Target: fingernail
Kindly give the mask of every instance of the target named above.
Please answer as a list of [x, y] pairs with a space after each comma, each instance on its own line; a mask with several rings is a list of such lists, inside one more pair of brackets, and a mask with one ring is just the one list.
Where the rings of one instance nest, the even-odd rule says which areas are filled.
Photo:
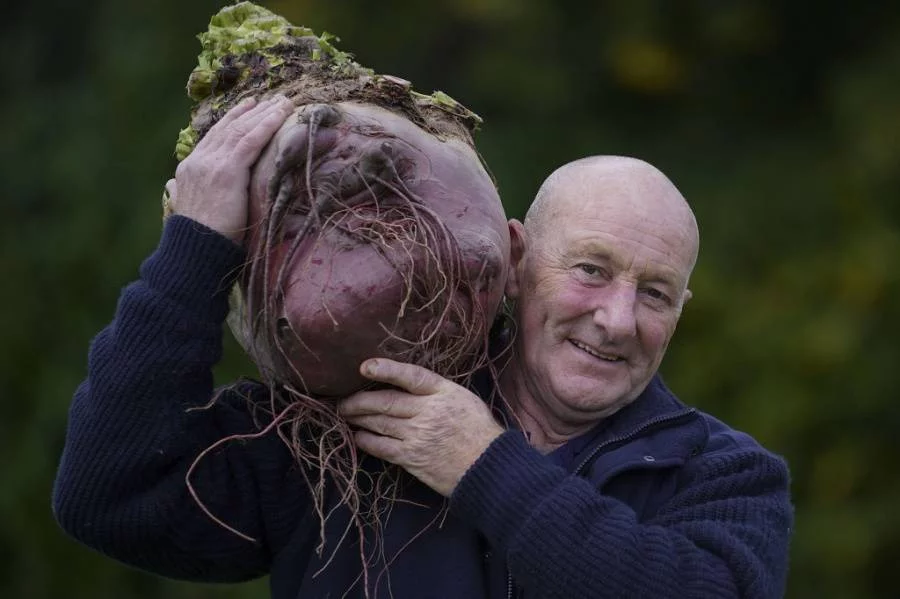
[[378, 366], [377, 360], [372, 359], [366, 361], [363, 365], [363, 375], [373, 375], [375, 372]]

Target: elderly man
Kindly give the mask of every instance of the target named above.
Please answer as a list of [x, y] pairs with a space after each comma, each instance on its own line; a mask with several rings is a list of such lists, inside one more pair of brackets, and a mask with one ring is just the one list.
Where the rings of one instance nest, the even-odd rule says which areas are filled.
[[361, 393], [344, 401], [342, 412], [362, 429], [356, 440], [366, 451], [398, 464], [451, 500], [451, 512], [480, 530], [506, 559], [511, 576], [528, 597], [778, 597], [783, 593], [791, 519], [786, 466], [747, 436], [677, 401], [656, 374], [689, 295], [688, 281], [698, 253], [698, 229], [691, 209], [673, 184], [659, 171], [641, 160], [619, 157], [590, 157], [560, 167], [543, 184], [523, 223], [511, 221], [512, 254], [506, 295], [514, 301], [517, 330], [512, 356], [500, 379], [500, 389], [518, 426], [505, 432], [471, 393], [414, 366], [373, 359], [363, 364], [363, 374], [406, 390]]
[[[245, 225], [248, 171], [292, 107], [277, 101], [238, 109], [212, 129], [171, 186], [180, 216], [170, 218], [158, 249], [142, 267], [142, 280], [124, 291], [114, 323], [93, 342], [88, 378], [76, 394], [54, 495], [54, 510], [62, 526], [80, 540], [122, 561], [167, 576], [200, 581], [240, 581], [270, 573], [273, 597], [525, 598], [630, 597], [779, 597], [783, 592], [792, 515], [786, 465], [747, 436], [682, 403], [661, 383], [657, 371], [689, 293], [688, 282], [698, 251], [698, 231], [692, 212], [673, 184], [653, 166], [631, 158], [595, 157], [571, 163], [554, 172], [541, 188], [523, 224], [510, 220], [512, 248], [505, 294], [514, 304], [515, 337], [495, 385], [484, 381], [472, 392], [417, 366], [380, 359], [366, 360], [359, 369], [364, 377], [390, 385], [386, 390], [360, 392], [340, 402], [339, 412], [356, 427], [356, 446], [373, 456], [398, 465], [415, 477], [396, 488], [396, 500], [380, 522], [377, 546], [346, 536], [346, 506], [337, 504], [323, 528], [310, 500], [309, 482], [275, 434], [227, 447], [203, 460], [198, 492], [215, 504], [216, 523], [200, 510], [186, 489], [185, 474], [199, 452], [221, 438], [255, 429], [246, 398], [258, 392], [251, 384], [223, 391], [205, 412], [184, 409], [206, 404], [213, 393], [210, 370], [217, 359], [227, 301], [222, 284], [244, 259], [237, 242]], [[253, 534], [253, 543], [231, 533], [224, 523]], [[360, 555], [373, 567], [361, 568]]]

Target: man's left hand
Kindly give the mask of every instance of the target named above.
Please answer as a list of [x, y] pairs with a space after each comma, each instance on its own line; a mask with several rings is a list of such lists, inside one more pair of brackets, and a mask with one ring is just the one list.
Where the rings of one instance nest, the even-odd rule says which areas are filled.
[[425, 368], [384, 358], [366, 360], [359, 371], [370, 380], [389, 384], [400, 388], [359, 392], [339, 402], [339, 411], [350, 424], [360, 428], [354, 435], [358, 447], [369, 454], [398, 465], [439, 493], [448, 497], [468, 469], [486, 449], [504, 430], [494, 419], [487, 405], [473, 393]]

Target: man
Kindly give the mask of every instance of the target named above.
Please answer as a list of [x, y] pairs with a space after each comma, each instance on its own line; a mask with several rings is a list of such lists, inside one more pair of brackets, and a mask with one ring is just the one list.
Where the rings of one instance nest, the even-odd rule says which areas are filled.
[[[346, 507], [338, 503], [322, 531], [311, 507], [309, 483], [275, 434], [225, 447], [198, 463], [194, 479], [216, 522], [203, 513], [186, 489], [185, 475], [200, 451], [227, 435], [252, 434], [256, 429], [244, 398], [255, 393], [252, 383], [225, 391], [208, 411], [189, 410], [206, 404], [213, 392], [209, 370], [218, 358], [227, 301], [223, 279], [241, 263], [249, 172], [261, 150], [291, 109], [284, 101], [238, 107], [215, 126], [179, 168], [172, 190], [176, 215], [168, 222], [158, 249], [142, 266], [142, 279], [124, 291], [114, 322], [93, 343], [88, 378], [76, 394], [54, 496], [54, 510], [62, 526], [84, 542], [123, 561], [167, 576], [206, 581], [246, 580], [270, 572], [273, 598], [320, 597], [777, 597], [783, 593], [791, 519], [786, 465], [747, 436], [677, 401], [656, 374], [689, 293], [688, 282], [698, 251], [698, 229], [688, 206], [675, 187], [656, 169], [634, 158], [592, 157], [561, 167], [543, 184], [523, 224], [510, 220], [512, 246], [506, 294], [515, 305], [516, 340], [496, 388], [478, 387], [480, 396], [419, 367], [383, 359], [364, 361], [359, 372], [391, 389], [358, 393], [340, 402], [339, 411], [355, 428], [358, 449], [401, 467], [421, 482], [404, 482], [376, 537], [346, 538]], [[503, 400], [505, 428], [483, 400], [492, 393]], [[246, 531], [252, 542], [227, 530]], [[360, 568], [361, 554], [372, 567]]]

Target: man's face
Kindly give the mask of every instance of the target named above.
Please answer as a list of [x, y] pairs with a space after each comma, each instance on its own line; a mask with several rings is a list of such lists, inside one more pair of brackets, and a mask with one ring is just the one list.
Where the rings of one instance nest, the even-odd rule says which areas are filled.
[[[659, 367], [689, 292], [686, 288], [696, 251], [693, 222], [686, 205], [653, 196], [653, 186], [622, 186], [582, 180], [555, 188], [543, 226], [527, 233], [519, 222], [512, 221], [514, 263], [506, 293], [516, 300], [519, 323], [517, 346], [521, 381], [536, 404], [562, 422], [577, 423], [592, 422], [621, 408], [641, 393]], [[517, 257], [516, 248], [525, 248]]]

